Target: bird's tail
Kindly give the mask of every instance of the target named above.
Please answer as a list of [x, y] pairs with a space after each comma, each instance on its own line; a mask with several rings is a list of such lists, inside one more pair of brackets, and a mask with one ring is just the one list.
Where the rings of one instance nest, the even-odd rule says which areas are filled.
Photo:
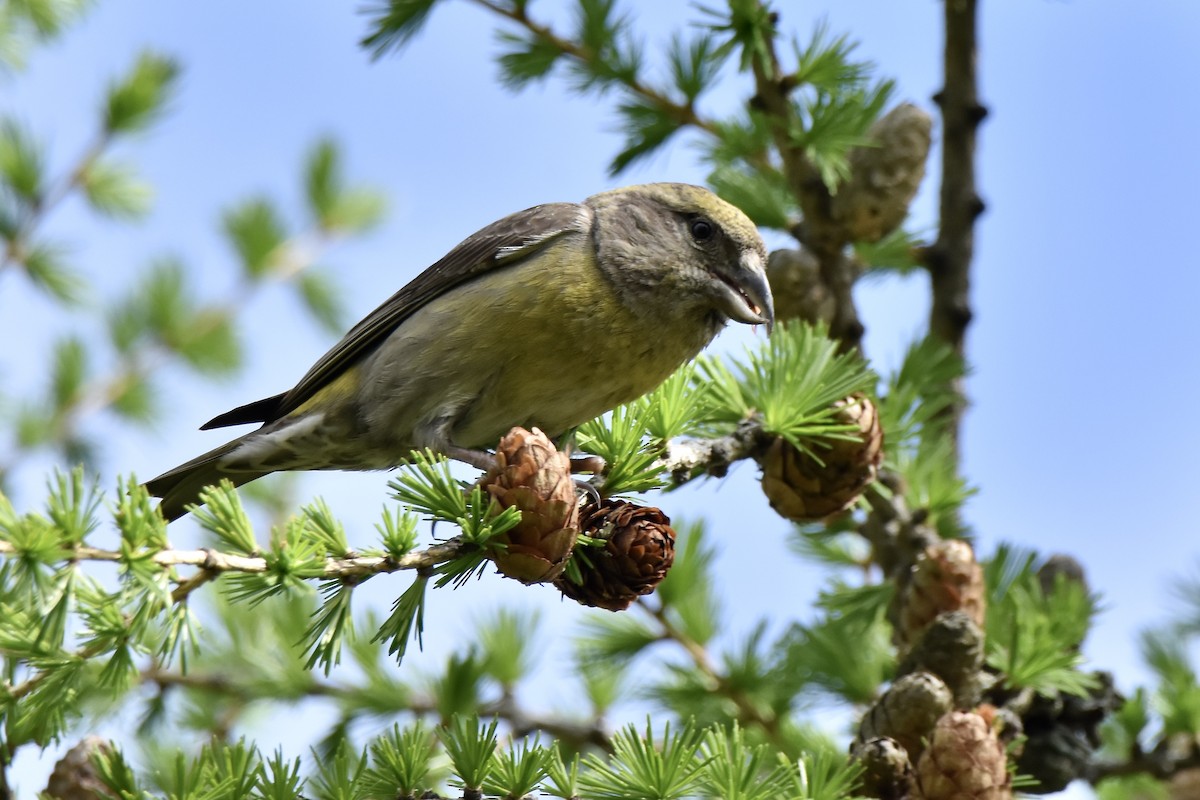
[[166, 472], [144, 484], [152, 496], [163, 498], [158, 510], [170, 522], [186, 514], [188, 505], [199, 502], [200, 493], [205, 487], [217, 484], [223, 479], [228, 479], [237, 487], [268, 474], [271, 470], [261, 471], [227, 471], [218, 464], [222, 458], [242, 443], [242, 439], [237, 439]]

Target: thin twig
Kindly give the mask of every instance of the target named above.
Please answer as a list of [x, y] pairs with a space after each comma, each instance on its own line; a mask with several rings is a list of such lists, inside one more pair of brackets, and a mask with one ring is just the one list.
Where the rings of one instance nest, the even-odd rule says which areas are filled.
[[[617, 79], [621, 86], [631, 95], [647, 102], [675, 121], [680, 128], [691, 127], [715, 139], [724, 138], [719, 125], [713, 120], [700, 115], [692, 103], [681, 103], [674, 100], [664, 92], [649, 85], [632, 75], [623, 75]], [[532, 19], [523, 5], [515, 4], [513, 8], [488, 0], [472, 0], [478, 5], [523, 27], [543, 42], [552, 46], [565, 56], [585, 65], [595, 65], [600, 59], [599, 55], [588, 48], [558, 34], [549, 26]], [[761, 150], [743, 155], [748, 163], [762, 170], [771, 171], [775, 169], [768, 152]]]
[[638, 600], [638, 606], [651, 616], [660, 627], [663, 639], [674, 642], [684, 649], [696, 667], [709, 682], [712, 690], [732, 702], [736, 706], [741, 721], [758, 726], [776, 746], [783, 748], [786, 744], [781, 734], [778, 717], [773, 713], [766, 713], [741, 689], [733, 685], [727, 677], [718, 670], [704, 645], [691, 638], [673, 622], [662, 605], [649, 603], [643, 598]]
[[[126, 393], [131, 385], [135, 385], [166, 366], [179, 353], [157, 341], [147, 341], [122, 356], [113, 373], [93, 379], [77, 393], [70, 403], [56, 413], [53, 422], [53, 430], [41, 446], [59, 446], [74, 439], [84, 420], [110, 407]], [[297, 235], [281, 243], [275, 250], [274, 265], [269, 276], [277, 282], [288, 282], [316, 263], [337, 238], [335, 232], [316, 228]], [[223, 301], [209, 305], [194, 323], [190, 334], [198, 338], [205, 336], [235, 317], [257, 297], [258, 292], [269, 281], [242, 279]], [[12, 453], [4, 463], [0, 463], [0, 479], [13, 472], [34, 451], [24, 448]]]
[[[481, 704], [477, 710], [481, 717], [494, 716], [508, 723], [515, 739], [537, 732], [543, 732], [575, 749], [591, 746], [607, 751], [611, 749], [611, 742], [608, 734], [598, 720], [580, 722], [535, 714], [521, 708], [510, 694], [498, 700]], [[138, 676], [143, 683], [154, 684], [161, 691], [174, 687], [181, 687], [205, 691], [233, 698], [244, 704], [256, 701], [272, 700], [280, 702], [295, 702], [298, 698], [290, 687], [286, 696], [272, 697], [263, 696], [261, 682], [251, 685], [239, 682], [235, 676], [218, 672], [196, 672], [182, 673], [150, 667]], [[313, 679], [300, 692], [301, 697], [349, 701], [352, 706], [361, 702], [361, 692], [359, 688]], [[438, 716], [441, 712], [435, 698], [410, 698], [405, 710], [417, 717]]]
[[[599, 55], [584, 46], [556, 34], [553, 29], [532, 19], [527, 15], [525, 4], [514, 4], [510, 7], [487, 0], [473, 0], [476, 4], [523, 27], [544, 42], [549, 44], [562, 53], [585, 64], [592, 64], [599, 59]], [[631, 76], [621, 79], [621, 85], [632, 93], [646, 100], [675, 119], [682, 126], [691, 126], [718, 137], [719, 131], [714, 123], [699, 116], [692, 105], [676, 103], [663, 93]]]
[[15, 265], [23, 266], [29, 240], [53, 210], [68, 198], [74, 190], [80, 187], [87, 171], [100, 157], [111, 142], [111, 135], [102, 134], [82, 152], [72, 169], [65, 173], [22, 214], [0, 257], [0, 272]]
[[[0, 694], [9, 702], [23, 698], [35, 690], [55, 672], [49, 669], [42, 669], [22, 683], [12, 685], [5, 683], [0, 684]], [[74, 660], [85, 661], [106, 652], [109, 648], [107, 643], [98, 641], [81, 649], [68, 656]]]

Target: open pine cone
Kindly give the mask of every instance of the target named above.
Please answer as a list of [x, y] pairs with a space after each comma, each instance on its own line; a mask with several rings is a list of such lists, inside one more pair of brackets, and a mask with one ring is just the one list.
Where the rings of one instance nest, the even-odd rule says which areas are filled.
[[63, 756], [56, 764], [44, 792], [44, 796], [58, 800], [99, 800], [110, 797], [107, 788], [100, 778], [91, 758], [97, 753], [110, 751], [111, 747], [106, 741], [97, 736], [92, 735], [84, 738]]
[[500, 573], [528, 584], [551, 581], [561, 573], [577, 539], [579, 527], [578, 501], [567, 455], [558, 451], [551, 440], [536, 427], [531, 431], [517, 426], [502, 438], [496, 450], [496, 465], [485, 476], [483, 485], [493, 498], [504, 507], [517, 507], [522, 513], [522, 521], [498, 540], [507, 546], [490, 554]]
[[878, 737], [856, 742], [852, 746], [850, 755], [864, 767], [860, 779], [860, 790], [863, 795], [881, 800], [908, 800], [912, 774], [912, 765], [907, 751], [896, 740], [886, 737]]
[[952, 708], [953, 699], [951, 691], [939, 677], [928, 672], [920, 671], [899, 677], [866, 713], [860, 723], [859, 742], [885, 737], [894, 741], [905, 749], [911, 759], [915, 760], [920, 755], [929, 734], [942, 716]]
[[876, 242], [895, 230], [905, 219], [925, 173], [925, 165], [931, 144], [932, 118], [913, 104], [904, 103], [894, 108], [875, 122], [868, 133], [871, 145], [852, 148], [849, 152], [850, 177], [832, 199], [830, 212], [833, 220], [841, 225], [848, 239], [853, 241]]
[[912, 643], [942, 612], [963, 611], [980, 627], [984, 624], [986, 604], [986, 591], [982, 569], [975, 559], [971, 546], [963, 540], [942, 540], [928, 547], [918, 557], [912, 569], [909, 580], [902, 593], [897, 633], [902, 643]]
[[927, 746], [916, 764], [912, 800], [1012, 800], [1011, 776], [1007, 769], [1005, 747], [984, 717], [974, 712], [952, 711], [940, 718], [932, 733]]
[[1170, 800], [1194, 800], [1200, 796], [1200, 767], [1193, 767], [1181, 770], [1174, 775], [1168, 783], [1168, 787]]
[[662, 581], [673, 562], [675, 537], [669, 518], [658, 508], [639, 506], [626, 501], [608, 499], [597, 505], [586, 506], [581, 516], [582, 533], [606, 541], [605, 548], [588, 548], [586, 560], [578, 559], [583, 583], [574, 583], [565, 573], [555, 579], [554, 584], [565, 595], [584, 605], [618, 611], [625, 609], [640, 596], [648, 594]]
[[883, 433], [874, 403], [865, 395], [856, 393], [836, 402], [838, 422], [854, 425], [859, 429], [859, 435], [850, 440], [831, 440], [829, 448], [817, 450], [820, 460], [796, 448], [781, 437], [772, 444], [762, 459], [762, 487], [773, 509], [786, 518], [796, 521], [811, 521], [820, 520], [849, 508], [875, 478], [883, 456]]

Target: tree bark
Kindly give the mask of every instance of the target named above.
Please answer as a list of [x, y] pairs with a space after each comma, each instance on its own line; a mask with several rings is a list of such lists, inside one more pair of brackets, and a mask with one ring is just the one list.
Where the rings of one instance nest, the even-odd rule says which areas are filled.
[[[926, 255], [931, 278], [932, 300], [930, 332], [946, 343], [960, 356], [964, 355], [966, 332], [972, 318], [970, 299], [970, 269], [974, 248], [974, 222], [985, 208], [976, 186], [975, 156], [978, 126], [986, 115], [986, 109], [979, 101], [977, 81], [977, 0], [943, 0], [946, 37], [944, 51], [944, 87], [935, 97], [943, 118], [942, 173], [940, 196], [940, 227], [937, 239]], [[957, 456], [961, 419], [965, 404], [962, 381], [954, 387], [961, 400], [951, 410], [950, 432]]]

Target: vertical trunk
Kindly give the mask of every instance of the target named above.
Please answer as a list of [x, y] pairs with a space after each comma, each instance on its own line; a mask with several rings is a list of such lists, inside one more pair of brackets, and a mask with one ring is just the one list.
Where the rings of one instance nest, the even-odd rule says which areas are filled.
[[[940, 197], [940, 228], [938, 238], [927, 255], [932, 286], [931, 333], [946, 343], [960, 356], [964, 355], [966, 331], [972, 317], [969, 293], [971, 263], [974, 245], [974, 223], [985, 207], [976, 189], [975, 158], [977, 129], [987, 111], [978, 98], [977, 75], [977, 0], [943, 0], [945, 18], [944, 87], [935, 97], [943, 117], [942, 174]], [[965, 403], [960, 401], [952, 411], [950, 429], [957, 453], [961, 417]], [[963, 401], [963, 388], [960, 381], [956, 392]]]

